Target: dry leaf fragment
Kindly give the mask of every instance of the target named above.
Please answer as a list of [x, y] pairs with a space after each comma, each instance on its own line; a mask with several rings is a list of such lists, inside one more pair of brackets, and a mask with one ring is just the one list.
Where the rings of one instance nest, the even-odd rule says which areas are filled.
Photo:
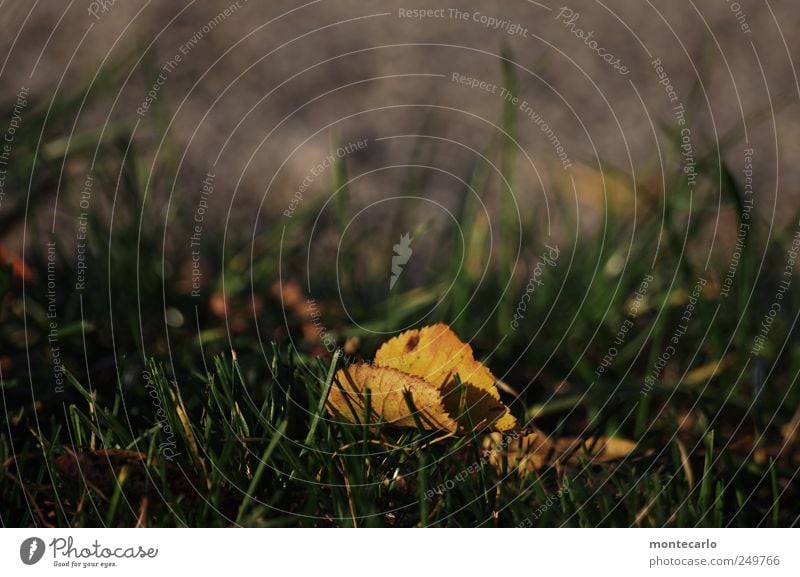
[[488, 459], [489, 464], [500, 470], [505, 459], [510, 469], [517, 467], [520, 472], [534, 471], [541, 469], [554, 457], [554, 445], [548, 436], [542, 432], [534, 429], [533, 431], [518, 436], [506, 438], [501, 433], [493, 433], [485, 436], [483, 442], [484, 457]]
[[603, 437], [582, 439], [565, 437], [553, 441], [544, 433], [535, 429], [531, 432], [514, 438], [504, 438], [500, 433], [492, 433], [484, 438], [483, 449], [491, 464], [499, 469], [506, 458], [509, 467], [516, 466], [522, 474], [539, 470], [559, 460], [563, 460], [572, 465], [578, 464], [582, 458], [595, 464], [607, 463], [630, 455], [637, 446], [636, 442], [616, 437]]
[[[566, 443], [570, 450], [577, 449], [574, 454], [574, 458], [584, 457], [591, 460], [596, 463], [604, 463], [624, 458], [632, 453], [637, 446], [636, 442], [626, 439], [618, 437], [598, 437], [597, 439], [591, 438], [584, 440], [573, 440], [565, 439]], [[588, 453], [583, 447], [588, 448]]]

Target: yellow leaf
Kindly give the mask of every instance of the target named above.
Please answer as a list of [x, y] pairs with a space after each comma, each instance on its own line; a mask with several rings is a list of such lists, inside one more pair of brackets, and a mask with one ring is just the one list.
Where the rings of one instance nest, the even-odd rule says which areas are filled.
[[[460, 340], [447, 325], [439, 324], [418, 330], [407, 331], [388, 341], [378, 350], [374, 363], [349, 367], [349, 380], [343, 370], [338, 371], [328, 404], [346, 419], [359, 422], [364, 419], [366, 391], [371, 390], [371, 405], [374, 415], [396, 426], [415, 427], [417, 423], [403, 395], [404, 390], [410, 391], [422, 428], [455, 431], [490, 428], [502, 431], [512, 430], [517, 422], [500, 400], [494, 377], [486, 367], [474, 359], [471, 348]], [[457, 373], [462, 384], [458, 386], [454, 377]]]
[[[329, 410], [352, 422], [363, 423], [366, 416], [366, 398], [369, 393], [371, 409], [368, 422], [374, 423], [381, 419], [388, 424], [404, 427], [415, 427], [417, 418], [425, 429], [455, 430], [457, 425], [444, 408], [441, 393], [437, 388], [424, 380], [389, 368], [381, 368], [363, 364], [350, 366], [346, 371], [342, 369], [338, 371], [328, 399]], [[403, 392], [409, 391], [417, 414], [412, 414]]]
[[[452, 382], [454, 374], [458, 374], [461, 381], [483, 391], [496, 401], [501, 401], [495, 378], [486, 366], [475, 360], [470, 346], [462, 342], [458, 337], [447, 325], [440, 323], [417, 330], [409, 330], [383, 344], [376, 353], [375, 364], [396, 369], [406, 373], [420, 377], [429, 382], [446, 384]], [[507, 410], [498, 416], [494, 427], [499, 430], [510, 430], [516, 426], [516, 421]]]
[[[365, 423], [367, 399], [369, 394], [370, 414], [366, 422], [375, 423], [382, 421], [387, 424], [400, 427], [416, 427], [428, 430], [444, 430], [452, 432], [464, 432], [474, 429], [497, 428], [498, 419], [507, 413], [507, 408], [500, 402], [490, 397], [483, 391], [467, 383], [457, 389], [453, 380], [441, 387], [418, 377], [389, 368], [363, 364], [358, 364], [338, 371], [328, 399], [328, 410], [352, 422]], [[410, 394], [411, 407], [406, 399], [405, 394]]]
[[420, 330], [409, 330], [383, 344], [377, 352], [375, 358], [375, 365], [393, 368], [422, 378], [430, 382], [449, 380], [454, 373], [458, 373], [462, 382], [469, 382], [474, 386], [487, 391], [496, 399], [500, 398], [495, 385], [495, 379], [487, 368], [475, 360], [470, 346], [462, 342], [447, 325], [440, 323]]

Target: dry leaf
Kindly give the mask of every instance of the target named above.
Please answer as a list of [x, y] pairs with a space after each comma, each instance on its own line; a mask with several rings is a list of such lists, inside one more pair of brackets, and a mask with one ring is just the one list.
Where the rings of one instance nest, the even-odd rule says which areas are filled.
[[[500, 402], [500, 395], [496, 385], [496, 379], [485, 365], [475, 360], [470, 346], [462, 342], [458, 337], [447, 325], [440, 323], [417, 330], [409, 330], [383, 344], [376, 353], [375, 364], [379, 366], [390, 367], [434, 383], [452, 383], [453, 375], [458, 374], [461, 381], [485, 392], [493, 399]], [[516, 421], [506, 409], [498, 418], [494, 426], [499, 430], [510, 430], [516, 426]]]
[[[600, 437], [595, 441], [594, 437], [582, 441], [578, 440], [573, 440], [568, 443], [570, 450], [577, 449], [574, 454], [574, 458], [584, 457], [591, 460], [596, 463], [603, 463], [624, 458], [632, 453], [637, 446], [637, 443], [620, 437]], [[590, 450], [588, 454], [583, 448], [583, 446]]]
[[535, 429], [531, 432], [517, 437], [504, 437], [498, 433], [493, 433], [485, 437], [483, 447], [485, 454], [493, 466], [500, 468], [504, 458], [510, 468], [516, 466], [521, 473], [536, 471], [561, 460], [573, 465], [584, 459], [595, 464], [606, 463], [629, 456], [638, 445], [634, 441], [613, 437], [603, 437], [582, 439], [578, 438], [560, 438], [554, 442], [544, 433]]
[[453, 373], [458, 373], [461, 380], [486, 391], [496, 399], [500, 398], [495, 385], [495, 378], [485, 366], [475, 360], [470, 346], [462, 342], [447, 325], [441, 323], [419, 330], [409, 330], [383, 344], [377, 352], [375, 358], [375, 365], [393, 368], [422, 378], [430, 382], [440, 382], [451, 377]]
[[504, 460], [508, 465], [509, 469], [516, 467], [522, 472], [533, 471], [543, 468], [551, 459], [554, 453], [553, 444], [547, 435], [540, 431], [534, 430], [518, 436], [505, 437], [499, 433], [493, 433], [484, 437], [483, 444], [484, 456], [493, 467], [501, 470]]
[[[329, 406], [345, 418], [359, 422], [365, 417], [365, 398], [367, 390], [371, 390], [372, 422], [376, 417], [396, 426], [416, 427], [417, 423], [403, 395], [403, 391], [410, 391], [419, 422], [426, 429], [441, 429], [454, 432], [488, 427], [502, 431], [514, 429], [516, 421], [502, 402], [495, 383], [496, 379], [486, 367], [474, 359], [471, 348], [460, 340], [444, 323], [417, 330], [407, 331], [388, 341], [378, 350], [374, 363], [349, 367], [349, 380], [343, 369], [339, 371], [329, 399]], [[454, 378], [457, 373], [462, 384], [458, 386]]]
[[425, 429], [456, 430], [457, 424], [444, 408], [440, 390], [423, 379], [409, 375], [393, 369], [376, 367], [362, 364], [353, 366], [347, 369], [348, 375], [342, 370], [338, 371], [336, 378], [337, 382], [332, 387], [328, 402], [342, 417], [353, 422], [363, 422], [366, 415], [366, 396], [369, 389], [371, 412], [368, 422], [376, 422], [381, 419], [388, 424], [404, 427], [416, 427], [416, 421], [404, 396], [404, 391], [409, 391], [413, 400], [413, 406], [418, 410], [417, 417]]

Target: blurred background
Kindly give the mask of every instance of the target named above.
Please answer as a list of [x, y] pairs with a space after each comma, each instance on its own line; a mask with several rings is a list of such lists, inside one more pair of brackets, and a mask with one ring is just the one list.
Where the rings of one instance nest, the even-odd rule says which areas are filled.
[[[103, 131], [106, 140], [135, 131], [135, 144], [147, 162], [171, 152], [179, 157], [174, 203], [191, 211], [194, 190], [211, 165], [216, 165], [218, 190], [212, 205], [217, 215], [231, 206], [239, 223], [251, 227], [253, 215], [279, 213], [312, 167], [328, 154], [332, 134], [343, 143], [370, 137], [372, 145], [350, 158], [354, 172], [408, 161], [419, 140], [395, 138], [375, 144], [374, 139], [424, 131], [479, 149], [503, 111], [501, 97], [451, 81], [454, 72], [502, 86], [502, 54], [517, 63], [519, 92], [554, 130], [574, 164], [597, 168], [598, 158], [627, 173], [643, 169], [657, 151], [653, 131], [671, 117], [671, 106], [650, 62], [660, 58], [684, 104], [694, 104], [692, 127], [696, 141], [711, 143], [748, 123], [748, 139], [757, 150], [755, 171], [762, 206], [794, 199], [794, 187], [785, 185], [777, 195], [776, 161], [786, 183], [797, 182], [798, 126], [785, 102], [797, 96], [797, 81], [790, 57], [798, 53], [787, 33], [800, 24], [800, 16], [790, 2], [611, 2], [575, 1], [568, 8], [581, 17], [574, 23], [631, 70], [625, 77], [617, 73], [558, 19], [561, 6], [527, 2], [459, 1], [458, 8], [471, 15], [466, 21], [449, 16], [449, 6], [427, 3], [335, 1], [307, 2], [208, 2], [7, 3], [2, 18], [4, 57], [0, 98], [9, 106], [22, 86], [30, 87], [30, 99], [44, 106], [86, 89], [89, 97], [63, 128], [47, 123], [43, 134], [51, 156], [87, 143], [68, 137]], [[516, 137], [541, 173], [536, 175], [526, 161], [519, 169], [517, 200], [537, 206], [557, 161], [550, 143], [529, 121], [522, 124]], [[353, 188], [368, 198], [374, 190], [394, 191], [408, 172], [397, 168], [366, 176]], [[472, 155], [441, 142], [429, 142], [431, 161], [443, 169], [463, 169]], [[425, 194], [448, 196], [461, 191], [454, 179], [441, 172], [431, 176]], [[177, 54], [183, 59], [167, 72], [152, 107], [143, 116], [136, 113], [167, 63]], [[420, 19], [399, 16], [400, 10], [445, 8], [444, 17]], [[5, 199], [5, 223], [21, 197], [18, 193]], [[308, 196], [322, 193], [327, 183], [317, 179]], [[583, 223], [596, 227], [600, 214], [587, 213]], [[60, 211], [70, 211], [72, 194], [65, 194]], [[522, 28], [497, 27], [484, 16]], [[581, 190], [581, 197], [601, 197], [597, 190]], [[739, 149], [723, 151], [739, 163]], [[85, 168], [66, 165], [69, 175]], [[154, 196], [170, 194], [153, 185]], [[61, 149], [51, 142], [60, 135]]]
[[[16, 253], [41, 250], [42, 239], [22, 234], [26, 218], [51, 222], [62, 246], [73, 242], [83, 212], [110, 224], [110, 191], [96, 190], [85, 211], [80, 205], [87, 178], [108, 155], [135, 163], [143, 211], [164, 219], [144, 219], [143, 226], [162, 227], [166, 241], [180, 244], [189, 264], [212, 256], [193, 254], [184, 229], [192, 231], [199, 203], [207, 216], [203, 235], [234, 229], [233, 251], [270, 229], [292, 222], [293, 208], [309, 207], [308, 199], [330, 198], [320, 215], [338, 210], [342, 226], [355, 219], [352, 237], [379, 243], [381, 268], [401, 234], [420, 228], [447, 229], [469, 193], [468, 182], [489, 140], [497, 142], [497, 167], [514, 180], [506, 200], [517, 228], [530, 226], [552, 238], [596, 238], [607, 229], [607, 207], [626, 212], [627, 221], [666, 209], [665, 197], [678, 197], [700, 214], [715, 213], [701, 236], [727, 264], [737, 236], [736, 207], [726, 202], [720, 183], [686, 197], [661, 178], [671, 150], [663, 143], [680, 132], [673, 106], [685, 106], [693, 157], [707, 152], [739, 174], [745, 147], [754, 149], [751, 163], [759, 216], [768, 225], [785, 226], [792, 221], [798, 169], [797, 77], [791, 58], [794, 49], [784, 32], [799, 24], [800, 15], [786, 2], [645, 3], [577, 2], [567, 7], [531, 2], [462, 2], [458, 7], [396, 2], [113, 2], [9, 3], [1, 20], [6, 45], [0, 98], [12, 113], [20, 89], [28, 90], [11, 175], [6, 179], [0, 215], [4, 245]], [[503, 205], [503, 178], [488, 173], [479, 192], [488, 227]], [[328, 260], [339, 241], [319, 231], [304, 236]], [[437, 241], [422, 234], [416, 254], [430, 253]], [[360, 142], [334, 163], [322, 163], [333, 151]], [[202, 194], [202, 181], [213, 172], [213, 194]], [[347, 171], [347, 186], [337, 195], [332, 187]], [[689, 224], [687, 207], [678, 205], [676, 219]], [[219, 270], [205, 265], [205, 287]], [[517, 102], [509, 107], [501, 91], [513, 91]], [[107, 185], [120, 189], [112, 169]], [[497, 225], [488, 237], [500, 241]], [[410, 194], [427, 200], [395, 199]], [[407, 275], [422, 282], [420, 270]], [[563, 203], [563, 215], [550, 211]]]

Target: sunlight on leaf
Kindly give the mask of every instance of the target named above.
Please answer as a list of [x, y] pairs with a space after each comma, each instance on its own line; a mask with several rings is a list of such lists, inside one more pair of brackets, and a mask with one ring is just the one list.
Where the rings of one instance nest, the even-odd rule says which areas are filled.
[[[471, 347], [461, 341], [449, 327], [442, 323], [417, 330], [409, 330], [388, 341], [377, 351], [374, 364], [360, 364], [338, 371], [329, 402], [329, 410], [352, 422], [360, 422], [365, 413], [365, 399], [369, 390], [371, 411], [370, 422], [382, 420], [394, 426], [444, 430], [455, 432], [490, 428], [501, 431], [512, 430], [517, 422], [501, 400], [494, 376], [484, 365], [474, 359]], [[410, 393], [414, 411], [409, 406], [404, 390]]]

